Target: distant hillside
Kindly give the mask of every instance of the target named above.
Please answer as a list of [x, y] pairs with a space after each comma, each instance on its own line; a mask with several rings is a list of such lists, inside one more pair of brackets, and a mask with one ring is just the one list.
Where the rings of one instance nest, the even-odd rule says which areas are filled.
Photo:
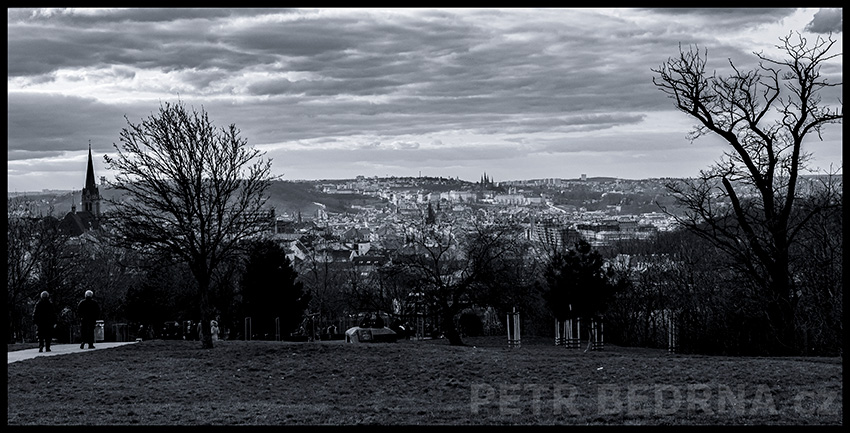
[[[325, 206], [324, 211], [331, 213], [342, 213], [351, 211], [351, 205], [377, 205], [381, 203], [381, 199], [357, 194], [326, 194], [315, 188], [315, 183], [286, 181], [274, 181], [267, 191], [269, 198], [267, 205], [275, 208], [277, 214], [289, 213], [296, 214], [300, 211], [304, 216], [314, 216], [316, 212], [321, 206], [315, 203], [320, 203]], [[72, 202], [76, 202], [79, 210], [81, 198], [80, 190], [64, 192], [33, 192], [14, 194], [38, 204], [36, 212], [45, 215], [51, 214], [57, 217], [61, 217], [71, 210]], [[115, 190], [103, 188], [99, 191], [104, 198], [112, 198], [117, 194]], [[109, 206], [105, 204], [102, 210], [107, 210]]]
[[273, 206], [278, 214], [287, 213], [294, 214], [300, 211], [304, 215], [313, 215], [321, 207], [315, 203], [320, 203], [325, 206], [325, 211], [332, 213], [341, 213], [350, 211], [352, 205], [380, 204], [381, 200], [373, 197], [357, 194], [327, 194], [315, 188], [316, 182], [274, 181], [268, 191], [269, 198], [268, 205]]
[[[623, 182], [614, 192], [608, 183], [619, 180], [611, 177], [593, 177], [584, 182], [575, 182], [557, 191], [531, 185], [522, 187], [528, 193], [536, 194], [545, 192], [556, 205], [571, 205], [589, 210], [605, 210], [612, 206], [619, 206], [621, 213], [630, 214], [658, 211], [658, 203], [675, 212], [676, 206], [675, 201], [660, 179], [636, 180], [618, 179]], [[313, 218], [320, 207], [330, 213], [357, 212], [352, 206], [380, 206], [386, 203], [378, 198], [357, 194], [325, 194], [315, 186], [327, 183], [343, 184], [356, 181], [352, 180], [273, 181], [267, 192], [269, 196], [268, 205], [275, 208], [278, 215], [286, 213], [294, 215], [300, 212], [305, 218]], [[73, 200], [80, 207], [81, 193], [79, 188], [72, 191], [9, 193], [9, 198], [19, 196], [38, 204], [36, 211], [46, 215], [63, 216], [70, 211]], [[468, 189], [476, 184], [454, 179], [432, 178], [390, 178], [390, 182], [405, 185], [399, 188], [437, 192]], [[113, 198], [116, 190], [102, 188], [100, 192], [106, 198]], [[824, 176], [803, 175], [802, 179], [816, 179]], [[103, 210], [108, 210], [108, 205], [104, 205]]]
[[78, 207], [80, 202], [80, 190], [72, 192], [71, 191], [63, 192], [54, 191], [48, 192], [31, 192], [12, 194], [8, 195], [10, 201], [18, 199], [35, 204], [35, 208], [33, 212], [44, 216], [51, 215], [60, 218], [71, 210], [72, 203], [76, 200]]

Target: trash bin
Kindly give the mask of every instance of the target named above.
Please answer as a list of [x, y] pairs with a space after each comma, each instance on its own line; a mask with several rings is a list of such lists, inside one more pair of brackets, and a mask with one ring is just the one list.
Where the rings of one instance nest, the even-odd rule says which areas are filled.
[[96, 323], [94, 332], [95, 336], [95, 342], [99, 342], [104, 341], [104, 321], [102, 320], [97, 320]]

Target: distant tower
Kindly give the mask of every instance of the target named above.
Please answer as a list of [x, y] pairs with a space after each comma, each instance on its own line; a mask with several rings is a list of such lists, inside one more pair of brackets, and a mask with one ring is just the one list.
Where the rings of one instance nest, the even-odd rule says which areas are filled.
[[85, 186], [82, 190], [82, 210], [89, 212], [94, 216], [98, 218], [100, 217], [100, 207], [101, 197], [98, 188], [95, 183], [95, 179], [90, 142], [89, 143], [88, 164], [87, 169]]
[[428, 205], [426, 218], [425, 220], [426, 224], [431, 225], [435, 224], [436, 222], [436, 215], [434, 211], [430, 201], [429, 201]]
[[492, 179], [488, 177], [487, 173], [485, 171], [482, 177], [481, 176], [480, 182], [482, 187], [487, 187], [491, 186], [492, 182]]

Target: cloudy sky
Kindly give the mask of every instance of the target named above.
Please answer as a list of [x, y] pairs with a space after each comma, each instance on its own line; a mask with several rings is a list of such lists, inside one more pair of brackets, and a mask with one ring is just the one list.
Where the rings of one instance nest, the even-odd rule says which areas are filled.
[[[350, 178], [356, 176], [443, 176], [475, 181], [485, 172], [496, 181], [550, 177], [609, 176], [632, 179], [694, 176], [720, 157], [724, 147], [718, 139], [704, 138], [691, 143], [685, 137], [693, 125], [652, 83], [652, 70], [677, 53], [679, 44], [708, 49], [710, 66], [725, 74], [729, 59], [745, 69], [756, 67], [754, 51], [782, 57], [776, 47], [780, 37], [796, 31], [811, 39], [831, 32], [838, 40], [834, 52], [843, 52], [841, 9], [353, 9], [114, 9], [8, 9], [8, 191], [83, 188], [88, 142], [93, 151], [96, 175], [111, 178], [102, 157], [112, 153], [127, 119], [136, 124], [157, 111], [161, 103], [182, 100], [188, 107], [203, 108], [217, 126], [236, 125], [250, 144], [268, 153], [276, 175], [288, 180]], [[834, 126], [804, 145], [814, 154], [813, 167], [841, 166], [841, 126]], [[842, 82], [840, 56], [821, 70], [832, 82]], [[838, 93], [825, 95], [825, 102], [836, 103]]]

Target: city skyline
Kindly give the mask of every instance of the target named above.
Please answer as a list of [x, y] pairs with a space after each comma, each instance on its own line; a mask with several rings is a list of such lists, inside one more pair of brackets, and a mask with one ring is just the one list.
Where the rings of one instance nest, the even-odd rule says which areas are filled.
[[[652, 70], [692, 44], [708, 51], [709, 69], [728, 74], [728, 58], [743, 70], [757, 67], [756, 51], [780, 59], [779, 38], [798, 31], [809, 40], [832, 33], [837, 42], [833, 52], [842, 53], [842, 9], [491, 9], [152, 9], [8, 9], [8, 192], [79, 189], [83, 184], [90, 140], [96, 177], [114, 177], [104, 166], [103, 154], [113, 154], [126, 118], [135, 124], [158, 111], [160, 103], [181, 101], [192, 108], [205, 110], [217, 127], [235, 124], [247, 141], [273, 159], [273, 173], [285, 180], [343, 179], [359, 176], [444, 177], [475, 181], [485, 172], [495, 181], [544, 178], [613, 177], [629, 179], [694, 176], [720, 158], [725, 147], [718, 138], [706, 137], [691, 143], [685, 138], [695, 122], [673, 108], [673, 103], [652, 84]], [[811, 169], [835, 169], [842, 165], [842, 126], [834, 124], [804, 143], [804, 150], [812, 153]], [[824, 65], [821, 74], [833, 82], [842, 82], [841, 56]], [[824, 92], [824, 103], [835, 104], [841, 87]]]

